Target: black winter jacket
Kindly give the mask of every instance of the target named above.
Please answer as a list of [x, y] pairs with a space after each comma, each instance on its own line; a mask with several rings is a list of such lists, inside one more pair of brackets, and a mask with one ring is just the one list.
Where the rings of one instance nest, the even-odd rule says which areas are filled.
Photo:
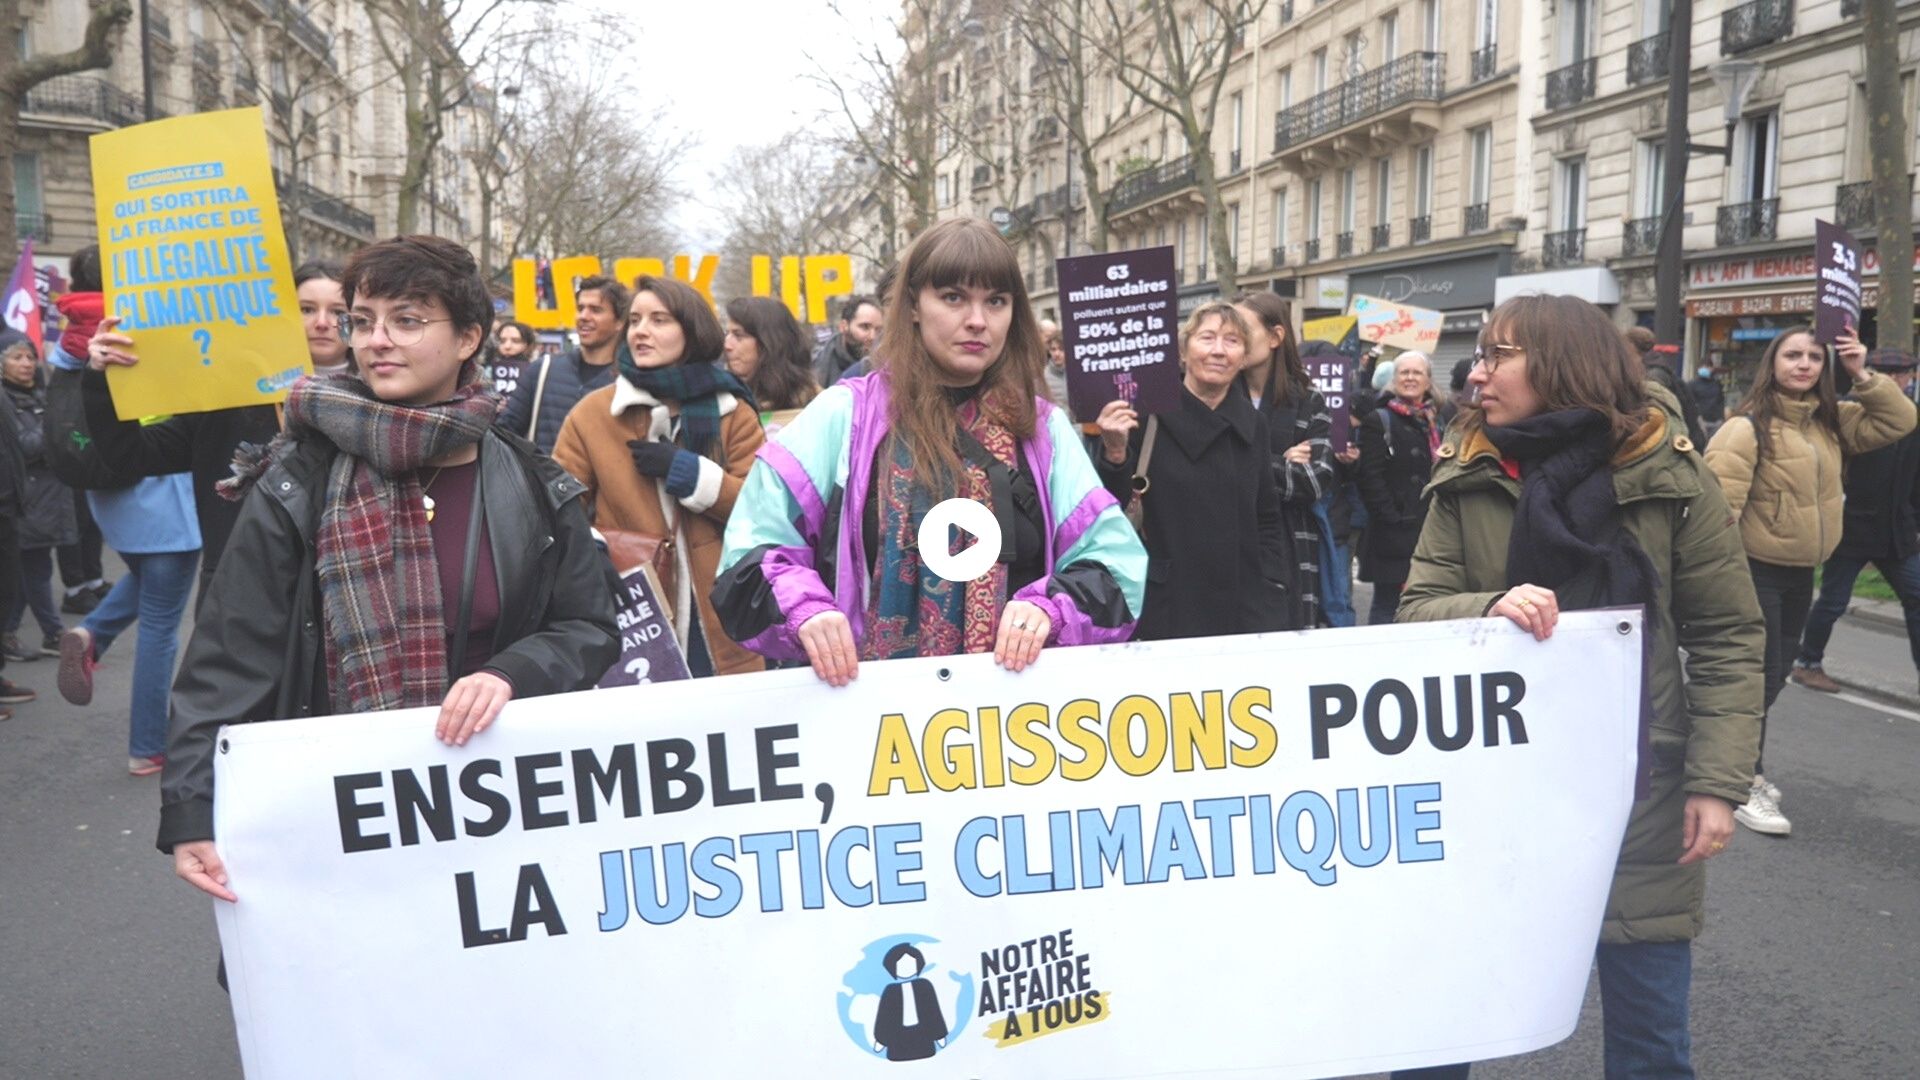
[[26, 473], [25, 458], [21, 440], [20, 421], [10, 396], [0, 394], [0, 515], [11, 519], [19, 517], [26, 489]]
[[236, 449], [244, 442], [264, 447], [279, 431], [279, 420], [273, 405], [260, 405], [180, 415], [152, 424], [118, 420], [105, 374], [88, 369], [82, 377], [81, 392], [86, 422], [102, 461], [112, 470], [126, 477], [148, 477], [190, 472], [202, 545], [201, 581], [210, 582], [240, 513], [240, 505], [219, 495], [214, 485], [230, 476]]
[[[558, 356], [527, 366], [520, 374], [518, 383], [497, 423], [497, 427], [519, 438], [528, 439], [544, 454], [550, 454], [568, 413], [586, 394], [612, 383], [617, 364], [595, 365], [586, 363], [578, 350], [571, 350]], [[537, 396], [539, 400], [537, 421], [532, 436], [528, 435], [529, 424], [534, 418], [534, 401]]]
[[5, 383], [5, 393], [13, 404], [20, 451], [24, 465], [24, 483], [20, 497], [18, 544], [21, 549], [51, 548], [74, 543], [78, 540], [76, 505], [72, 490], [55, 478], [46, 463], [44, 416], [46, 409], [44, 371], [40, 371], [32, 389]]
[[[1393, 396], [1390, 390], [1375, 400], [1374, 407], [1357, 417], [1359, 488], [1368, 516], [1358, 569], [1361, 580], [1382, 583], [1404, 583], [1410, 570], [1411, 556], [1425, 520], [1427, 502], [1422, 494], [1431, 477], [1433, 459], [1425, 421], [1389, 412], [1386, 404]], [[1383, 423], [1383, 411], [1392, 415], [1390, 424]]]
[[[1321, 496], [1335, 486], [1335, 463], [1330, 444], [1331, 417], [1323, 396], [1316, 391], [1310, 390], [1283, 403], [1270, 395], [1257, 406], [1270, 427], [1272, 469], [1280, 497], [1287, 549], [1285, 555], [1290, 606], [1289, 628], [1308, 628], [1322, 624], [1319, 605], [1320, 533], [1314, 509]], [[1302, 465], [1285, 460], [1286, 452], [1303, 441], [1311, 445], [1309, 464]]]
[[1904, 559], [1920, 549], [1916, 531], [1920, 524], [1920, 429], [1890, 445], [1853, 456], [1847, 460], [1844, 487], [1843, 536], [1833, 555], [1863, 559]]
[[[220, 725], [330, 714], [314, 545], [330, 466], [338, 451], [323, 439], [300, 443], [266, 470], [246, 499], [174, 684], [172, 726], [163, 774], [159, 849], [213, 837], [213, 751]], [[495, 431], [483, 438], [480, 459], [485, 519], [499, 582], [501, 619], [486, 668], [506, 675], [519, 699], [591, 688], [619, 656], [611, 570], [595, 543], [581, 502], [584, 486], [526, 443]]]
[[[1156, 640], [1291, 629], [1286, 559], [1289, 548], [1271, 465], [1269, 427], [1243, 391], [1235, 390], [1214, 410], [1183, 388], [1179, 408], [1159, 416], [1159, 433], [1147, 476], [1150, 487], [1143, 497], [1145, 542], [1149, 557], [1145, 596], [1134, 638]], [[1146, 423], [1131, 436], [1126, 462], [1116, 467], [1096, 448], [1094, 460], [1104, 486], [1124, 505], [1130, 497]]]

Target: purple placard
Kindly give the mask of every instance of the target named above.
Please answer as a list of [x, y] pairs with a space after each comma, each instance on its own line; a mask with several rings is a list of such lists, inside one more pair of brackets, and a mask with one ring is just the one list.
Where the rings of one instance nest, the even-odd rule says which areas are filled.
[[1123, 252], [1087, 255], [1058, 260], [1062, 337], [1072, 414], [1091, 421], [1109, 401], [1128, 399], [1137, 411], [1148, 414], [1171, 411], [1180, 401], [1179, 335], [1174, 260], [1171, 246]]
[[1343, 356], [1319, 355], [1302, 359], [1314, 389], [1322, 395], [1328, 407], [1331, 419], [1330, 448], [1336, 454], [1345, 452], [1349, 445], [1351, 434], [1351, 415], [1348, 384], [1351, 361]]
[[528, 365], [526, 361], [516, 361], [498, 358], [488, 365], [488, 371], [492, 379], [495, 392], [504, 397], [512, 394]]
[[1814, 326], [1816, 340], [1823, 344], [1834, 344], [1842, 331], [1859, 328], [1862, 304], [1861, 261], [1858, 243], [1847, 230], [1836, 224], [1815, 220], [1815, 237], [1816, 292]]
[[658, 600], [658, 587], [649, 567], [642, 566], [622, 574], [622, 587], [616, 619], [622, 646], [620, 658], [603, 676], [596, 685], [601, 688], [624, 686], [688, 679], [690, 673], [664, 607]]

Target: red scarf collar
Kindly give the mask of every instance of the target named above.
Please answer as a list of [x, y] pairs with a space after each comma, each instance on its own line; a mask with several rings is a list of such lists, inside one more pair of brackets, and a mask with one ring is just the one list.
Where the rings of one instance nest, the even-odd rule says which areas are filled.
[[104, 294], [99, 292], [71, 292], [57, 298], [55, 302], [57, 308], [67, 320], [67, 326], [59, 340], [63, 350], [76, 359], [84, 361], [88, 355], [90, 340], [104, 316]]

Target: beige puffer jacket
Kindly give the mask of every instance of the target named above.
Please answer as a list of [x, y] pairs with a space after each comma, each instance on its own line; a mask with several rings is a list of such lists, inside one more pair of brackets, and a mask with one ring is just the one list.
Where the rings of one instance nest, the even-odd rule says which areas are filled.
[[1766, 462], [1760, 465], [1753, 423], [1747, 416], [1731, 417], [1712, 439], [1704, 455], [1738, 521], [1745, 550], [1751, 559], [1780, 566], [1811, 567], [1826, 561], [1840, 542], [1843, 524], [1843, 458], [1887, 445], [1915, 429], [1916, 407], [1887, 376], [1871, 373], [1853, 385], [1852, 399], [1839, 402], [1839, 439], [1813, 420], [1814, 399], [1783, 400], [1770, 430], [1771, 441]]

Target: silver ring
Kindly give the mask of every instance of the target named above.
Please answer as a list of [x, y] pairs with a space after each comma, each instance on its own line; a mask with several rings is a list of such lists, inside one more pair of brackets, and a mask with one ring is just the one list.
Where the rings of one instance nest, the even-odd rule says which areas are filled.
[[1016, 618], [1012, 624], [1013, 628], [1017, 630], [1026, 630], [1027, 624], [1024, 618]]

